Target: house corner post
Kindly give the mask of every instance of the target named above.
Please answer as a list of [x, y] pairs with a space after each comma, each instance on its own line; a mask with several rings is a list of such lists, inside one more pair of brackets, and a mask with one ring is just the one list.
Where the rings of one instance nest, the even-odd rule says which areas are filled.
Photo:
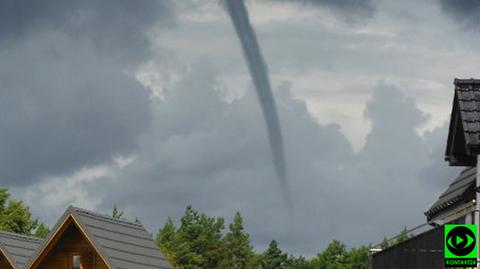
[[[474, 222], [477, 226], [477, 237], [480, 235], [480, 194], [478, 191], [480, 187], [480, 155], [477, 155], [476, 171], [475, 198]], [[480, 269], [480, 260], [479, 262], [480, 254], [480, 248], [477, 248], [477, 269]], [[476, 237], [477, 245], [480, 238], [477, 238]]]

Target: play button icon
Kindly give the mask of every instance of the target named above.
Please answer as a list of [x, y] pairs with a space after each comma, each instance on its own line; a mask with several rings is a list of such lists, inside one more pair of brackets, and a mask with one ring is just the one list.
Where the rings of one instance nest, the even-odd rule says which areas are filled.
[[460, 226], [450, 230], [446, 238], [446, 245], [449, 251], [454, 254], [458, 256], [464, 256], [470, 253], [476, 246], [474, 233], [469, 229], [465, 227]]
[[455, 239], [456, 243], [454, 244], [458, 245], [462, 242], [464, 241], [460, 236], [456, 236]]

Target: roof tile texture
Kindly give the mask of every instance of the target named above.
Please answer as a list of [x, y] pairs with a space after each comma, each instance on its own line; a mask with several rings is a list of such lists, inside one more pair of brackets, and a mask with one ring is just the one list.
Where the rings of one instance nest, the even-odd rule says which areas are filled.
[[42, 239], [11, 233], [5, 232], [0, 232], [0, 248], [4, 250], [14, 262], [17, 269], [24, 269], [26, 264], [32, 256], [42, 243]]
[[455, 93], [460, 113], [462, 124], [465, 134], [465, 140], [468, 145], [480, 145], [480, 81], [473, 79], [455, 79]]
[[448, 187], [439, 197], [435, 203], [431, 206], [425, 214], [426, 214], [428, 218], [432, 217], [442, 211], [454, 205], [463, 200], [467, 191], [471, 188], [475, 188], [476, 170], [473, 166], [472, 168], [467, 168], [460, 173], [460, 174]]
[[106, 257], [105, 258], [110, 262], [114, 269], [169, 269], [171, 268], [166, 259], [158, 247], [154, 242], [152, 236], [145, 229], [142, 224], [125, 220], [121, 220], [115, 219], [109, 216], [96, 213], [82, 209], [71, 207], [70, 210], [89, 234]]

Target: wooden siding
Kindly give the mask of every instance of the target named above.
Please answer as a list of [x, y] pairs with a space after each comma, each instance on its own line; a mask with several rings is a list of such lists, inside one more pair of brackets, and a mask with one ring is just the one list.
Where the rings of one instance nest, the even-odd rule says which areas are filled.
[[40, 263], [37, 269], [69, 269], [73, 268], [72, 263], [72, 255], [80, 255], [81, 259], [81, 269], [108, 269], [108, 268], [94, 249], [73, 222], [71, 222], [53, 247]]
[[5, 257], [1, 254], [1, 251], [0, 254], [0, 268], [3, 269], [13, 269], [13, 268], [9, 263]]

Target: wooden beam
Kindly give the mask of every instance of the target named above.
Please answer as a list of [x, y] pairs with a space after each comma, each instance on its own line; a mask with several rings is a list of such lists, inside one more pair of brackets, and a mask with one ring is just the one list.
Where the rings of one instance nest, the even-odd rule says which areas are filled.
[[3, 248], [0, 247], [0, 253], [10, 265], [13, 269], [16, 269], [17, 267], [16, 265], [11, 258], [6, 252]]

